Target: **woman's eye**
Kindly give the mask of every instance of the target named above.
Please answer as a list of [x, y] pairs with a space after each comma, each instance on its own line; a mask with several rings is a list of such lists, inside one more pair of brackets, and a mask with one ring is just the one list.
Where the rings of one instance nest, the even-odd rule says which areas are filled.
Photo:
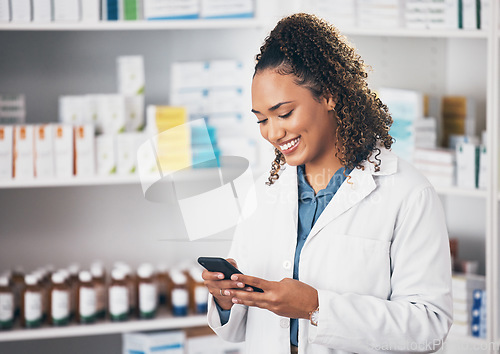
[[259, 124], [264, 123], [269, 119], [263, 119], [256, 122]]
[[283, 115], [280, 115], [279, 118], [286, 118], [290, 116], [293, 112], [294, 110], [292, 109], [291, 111]]

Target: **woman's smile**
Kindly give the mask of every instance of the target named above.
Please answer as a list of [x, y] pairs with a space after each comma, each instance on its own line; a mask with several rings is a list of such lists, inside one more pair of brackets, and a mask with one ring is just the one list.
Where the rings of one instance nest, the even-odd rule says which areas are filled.
[[297, 148], [300, 142], [300, 135], [299, 137], [287, 141], [283, 143], [278, 145], [280, 147], [279, 148], [284, 155], [288, 155], [295, 151]]

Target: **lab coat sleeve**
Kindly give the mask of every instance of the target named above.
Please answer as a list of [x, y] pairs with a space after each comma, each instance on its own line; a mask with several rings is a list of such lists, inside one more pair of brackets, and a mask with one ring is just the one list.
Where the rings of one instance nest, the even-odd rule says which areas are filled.
[[389, 353], [434, 352], [441, 347], [447, 335], [452, 322], [451, 271], [449, 244], [444, 215], [439, 199], [432, 187], [425, 187], [409, 196], [402, 204], [396, 222], [390, 250], [391, 270], [391, 294], [387, 300], [372, 296], [349, 293], [340, 294], [329, 291], [318, 289], [319, 305], [319, 319], [317, 327], [304, 323], [309, 326], [308, 337], [309, 342], [351, 352], [370, 353], [385, 352]]

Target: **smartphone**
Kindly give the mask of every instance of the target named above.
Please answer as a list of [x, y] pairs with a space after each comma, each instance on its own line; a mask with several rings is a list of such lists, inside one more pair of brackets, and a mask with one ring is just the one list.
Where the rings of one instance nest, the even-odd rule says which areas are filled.
[[[232, 274], [242, 274], [241, 272], [225, 259], [218, 257], [198, 257], [198, 263], [211, 272], [219, 272], [224, 274], [225, 279], [229, 280]], [[250, 286], [254, 291], [259, 292], [263, 292], [263, 290], [257, 287]]]

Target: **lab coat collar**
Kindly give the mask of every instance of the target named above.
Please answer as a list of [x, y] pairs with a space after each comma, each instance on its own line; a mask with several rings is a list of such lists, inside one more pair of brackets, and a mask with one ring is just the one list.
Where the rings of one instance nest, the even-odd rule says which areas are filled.
[[[393, 174], [397, 172], [397, 156], [389, 150], [380, 147], [380, 154], [376, 150], [370, 159], [372, 161], [380, 160], [381, 162], [379, 171], [375, 171], [375, 165], [366, 160], [362, 165], [364, 169], [355, 168], [341, 186], [314, 225], [309, 234], [307, 242], [329, 223], [360, 202], [371, 194], [377, 186], [373, 176], [385, 176]], [[283, 193], [280, 193], [282, 199], [280, 208], [288, 214], [292, 216], [291, 221], [296, 234], [298, 218], [298, 196], [297, 173], [297, 167], [285, 165], [280, 176], [278, 185], [283, 189]]]

